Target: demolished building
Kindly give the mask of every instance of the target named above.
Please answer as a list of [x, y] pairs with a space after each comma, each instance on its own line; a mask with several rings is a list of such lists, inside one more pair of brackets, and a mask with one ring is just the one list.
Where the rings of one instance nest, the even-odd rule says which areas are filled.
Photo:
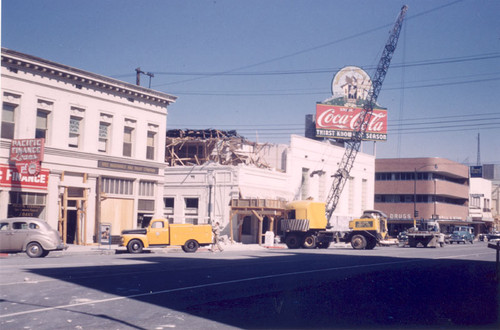
[[[271, 231], [278, 235], [280, 219], [283, 215], [286, 202], [294, 200], [312, 198], [319, 201], [324, 201], [332, 181], [332, 177], [344, 152], [344, 148], [322, 141], [317, 141], [297, 135], [291, 135], [289, 144], [258, 143], [247, 140], [234, 131], [209, 130], [169, 130], [166, 139], [166, 162], [168, 166], [165, 171], [164, 201], [165, 205], [164, 216], [174, 223], [193, 223], [197, 224], [219, 222], [223, 228], [222, 234], [242, 243], [262, 243], [266, 231]], [[340, 204], [332, 218], [332, 225], [338, 228], [347, 227], [348, 221], [362, 213], [363, 209], [373, 209], [374, 173], [374, 156], [361, 153], [355, 163], [350, 179], [342, 196]]]
[[263, 155], [270, 145], [253, 142], [246, 139], [234, 130], [227, 131], [214, 129], [196, 130], [187, 130], [174, 129], [176, 130], [167, 130], [165, 160], [169, 166], [180, 166], [201, 165], [211, 161], [221, 165], [230, 165], [234, 166], [242, 164], [255, 166], [259, 168], [269, 168], [272, 166], [267, 163]]

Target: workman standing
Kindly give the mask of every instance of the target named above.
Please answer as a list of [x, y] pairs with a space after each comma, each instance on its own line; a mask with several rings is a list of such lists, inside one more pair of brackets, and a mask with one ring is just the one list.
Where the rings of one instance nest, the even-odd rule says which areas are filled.
[[215, 252], [215, 247], [216, 245], [220, 252], [224, 251], [223, 250], [223, 249], [220, 245], [219, 238], [220, 240], [220, 229], [219, 222], [216, 222], [214, 226], [213, 224], [212, 230], [213, 234], [213, 242], [211, 250], [211, 252]]

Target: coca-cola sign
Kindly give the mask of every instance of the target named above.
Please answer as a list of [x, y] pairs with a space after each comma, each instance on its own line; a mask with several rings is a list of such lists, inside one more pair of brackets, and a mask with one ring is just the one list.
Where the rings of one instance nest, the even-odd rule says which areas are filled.
[[[318, 103], [316, 106], [316, 136], [339, 139], [351, 139], [355, 130], [359, 118], [362, 113], [363, 109], [351, 107], [330, 105]], [[387, 141], [387, 111], [380, 109], [373, 109], [370, 119], [367, 123], [366, 131], [363, 137], [363, 140]]]

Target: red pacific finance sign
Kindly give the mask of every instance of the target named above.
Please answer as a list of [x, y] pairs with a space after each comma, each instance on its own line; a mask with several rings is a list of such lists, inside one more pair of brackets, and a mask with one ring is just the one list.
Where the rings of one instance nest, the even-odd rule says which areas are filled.
[[[356, 122], [364, 109], [322, 104], [316, 104], [316, 136], [321, 137], [340, 139], [352, 139]], [[387, 141], [387, 111], [380, 109], [374, 109], [363, 138], [364, 140]]]
[[0, 165], [0, 186], [5, 187], [27, 188], [34, 189], [41, 189], [45, 190], [48, 188], [48, 184], [50, 171], [46, 169], [42, 169], [38, 175], [24, 175], [18, 172], [17, 168], [12, 166], [4, 165]]
[[30, 175], [34, 176], [38, 175], [41, 169], [40, 166], [41, 161], [43, 161], [44, 149], [44, 141], [43, 137], [38, 139], [16, 139], [12, 140], [11, 144], [10, 153], [10, 161], [15, 163], [18, 169], [19, 173], [26, 175]]

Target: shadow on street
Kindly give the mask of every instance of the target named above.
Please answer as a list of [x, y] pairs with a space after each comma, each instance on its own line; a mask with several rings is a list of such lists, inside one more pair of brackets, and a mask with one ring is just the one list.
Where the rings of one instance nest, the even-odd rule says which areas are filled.
[[495, 280], [495, 263], [465, 260], [405, 259], [375, 256], [358, 256], [335, 254], [295, 253], [291, 251], [285, 254], [236, 260], [163, 256], [141, 256], [136, 259], [150, 263], [139, 265], [32, 269], [31, 272], [111, 294], [130, 298], [240, 328], [379, 328], [422, 327], [443, 328], [474, 327], [495, 328], [498, 324], [499, 303], [498, 298], [498, 286]]

